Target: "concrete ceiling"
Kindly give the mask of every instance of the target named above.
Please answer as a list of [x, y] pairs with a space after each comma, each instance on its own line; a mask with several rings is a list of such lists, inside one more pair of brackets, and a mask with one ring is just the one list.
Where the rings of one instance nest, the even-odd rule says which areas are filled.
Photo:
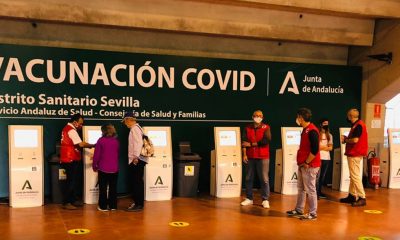
[[86, 1], [74, 0], [44, 0], [40, 1], [20, 0], [6, 1], [0, 0], [0, 17], [89, 25], [94, 25], [178, 32], [246, 38], [287, 41], [350, 46], [371, 46], [373, 42], [375, 18], [400, 18], [400, 1], [394, 0], [337, 0], [333, 1], [317, 0], [235, 0], [216, 1], [200, 0], [195, 1], [135, 0], [130, 1], [120, 0], [111, 0], [107, 1], [99, 0]]

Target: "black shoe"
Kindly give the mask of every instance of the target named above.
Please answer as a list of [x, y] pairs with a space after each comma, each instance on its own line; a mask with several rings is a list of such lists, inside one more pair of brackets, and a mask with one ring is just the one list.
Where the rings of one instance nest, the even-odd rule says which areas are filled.
[[354, 196], [350, 194], [345, 198], [341, 198], [340, 201], [342, 203], [347, 203], [351, 204], [355, 202], [356, 202], [356, 200]]
[[352, 203], [352, 206], [355, 207], [359, 207], [366, 206], [366, 200], [367, 199], [363, 198], [360, 197], [357, 201]]
[[73, 203], [71, 204], [74, 205], [76, 207], [82, 207], [83, 206], [83, 202], [78, 200]]
[[143, 210], [143, 206], [141, 205], [132, 204], [131, 206], [126, 209], [126, 211], [131, 212], [136, 212], [141, 211]]
[[325, 199], [328, 197], [324, 194], [322, 193], [317, 196], [321, 199]]

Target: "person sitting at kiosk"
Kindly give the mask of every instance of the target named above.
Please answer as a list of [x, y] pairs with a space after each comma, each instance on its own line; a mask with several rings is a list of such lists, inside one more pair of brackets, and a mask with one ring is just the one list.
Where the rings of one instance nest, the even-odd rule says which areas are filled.
[[270, 208], [269, 201], [270, 190], [269, 181], [269, 144], [271, 140], [271, 133], [269, 125], [262, 123], [263, 117], [262, 111], [258, 110], [253, 113], [253, 123], [246, 126], [242, 135], [242, 145], [243, 159], [246, 169], [246, 199], [240, 203], [242, 206], [253, 205], [253, 191], [252, 193], [254, 176], [257, 172], [259, 179], [261, 189], [262, 205], [265, 208]]
[[77, 131], [81, 129], [84, 122], [84, 117], [80, 114], [74, 114], [71, 118], [68, 124], [63, 128], [61, 136], [60, 158], [61, 168], [65, 169], [66, 176], [66, 180], [64, 184], [63, 195], [63, 208], [69, 210], [73, 210], [77, 209], [77, 206], [81, 206], [84, 204], [77, 200], [76, 192], [78, 188], [79, 166], [81, 159], [81, 148], [91, 148], [95, 146], [94, 144], [90, 144], [82, 141]]

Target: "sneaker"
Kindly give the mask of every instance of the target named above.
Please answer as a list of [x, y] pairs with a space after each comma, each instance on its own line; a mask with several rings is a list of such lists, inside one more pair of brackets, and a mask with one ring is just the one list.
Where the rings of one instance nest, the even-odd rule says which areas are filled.
[[346, 198], [341, 198], [340, 201], [342, 203], [347, 203], [351, 204], [356, 201], [355, 197], [353, 195], [349, 194]]
[[363, 198], [360, 197], [357, 201], [352, 203], [352, 206], [355, 207], [359, 207], [366, 206], [366, 200], [367, 199]]
[[294, 217], [298, 218], [303, 216], [304, 214], [300, 212], [299, 212], [296, 210], [291, 210], [286, 212], [289, 217]]
[[76, 207], [70, 203], [66, 203], [68, 204], [63, 204], [62, 208], [68, 210], [75, 210], [78, 208]]
[[242, 206], [253, 205], [253, 200], [251, 200], [247, 198], [245, 200], [241, 202], [241, 204]]
[[270, 208], [269, 201], [268, 200], [264, 200], [262, 203], [263, 208], [265, 208], [269, 209]]
[[300, 220], [316, 220], [317, 218], [317, 216], [316, 215], [308, 214], [306, 215], [304, 215], [300, 217]]
[[141, 205], [137, 205], [133, 203], [134, 204], [130, 204], [132, 205], [126, 209], [126, 211], [131, 212], [136, 212], [141, 211], [143, 210], [143, 206]]
[[110, 211], [108, 209], [104, 209], [100, 208], [100, 205], [99, 207], [98, 205], [97, 210], [104, 212]]

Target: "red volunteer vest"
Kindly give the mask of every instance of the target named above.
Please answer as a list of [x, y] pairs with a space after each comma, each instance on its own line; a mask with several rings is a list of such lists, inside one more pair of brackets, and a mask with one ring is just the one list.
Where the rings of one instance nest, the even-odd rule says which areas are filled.
[[81, 160], [81, 156], [80, 149], [74, 145], [72, 140], [68, 135], [69, 131], [74, 129], [73, 127], [68, 124], [63, 128], [61, 136], [60, 158], [60, 163], [69, 163], [73, 161], [77, 161]]
[[[303, 130], [301, 134], [301, 140], [299, 149], [297, 153], [297, 164], [300, 165], [304, 163], [308, 157], [311, 151], [311, 144], [309, 138], [309, 132], [313, 130], [315, 130], [318, 134], [319, 137], [319, 131], [317, 127], [314, 124], [310, 123], [307, 127], [303, 128]], [[319, 150], [318, 152], [314, 159], [310, 162], [309, 166], [314, 168], [316, 167], [320, 167], [321, 165], [320, 154]]]
[[346, 156], [355, 157], [363, 156], [367, 156], [368, 148], [368, 136], [365, 123], [362, 122], [364, 121], [358, 120], [352, 127], [349, 133], [348, 139], [349, 138], [353, 138], [352, 135], [354, 131], [354, 130], [359, 124], [362, 128], [362, 132], [358, 142], [356, 143], [346, 143], [346, 147], [345, 154]]
[[[254, 128], [254, 124], [249, 124], [246, 128], [246, 135], [249, 142], [258, 142], [262, 140], [264, 136], [266, 129], [267, 131], [270, 127], [266, 124], [262, 123], [261, 124], [258, 128]], [[264, 146], [250, 147], [246, 149], [246, 154], [248, 158], [257, 159], [269, 159], [269, 144], [268, 144]]]

